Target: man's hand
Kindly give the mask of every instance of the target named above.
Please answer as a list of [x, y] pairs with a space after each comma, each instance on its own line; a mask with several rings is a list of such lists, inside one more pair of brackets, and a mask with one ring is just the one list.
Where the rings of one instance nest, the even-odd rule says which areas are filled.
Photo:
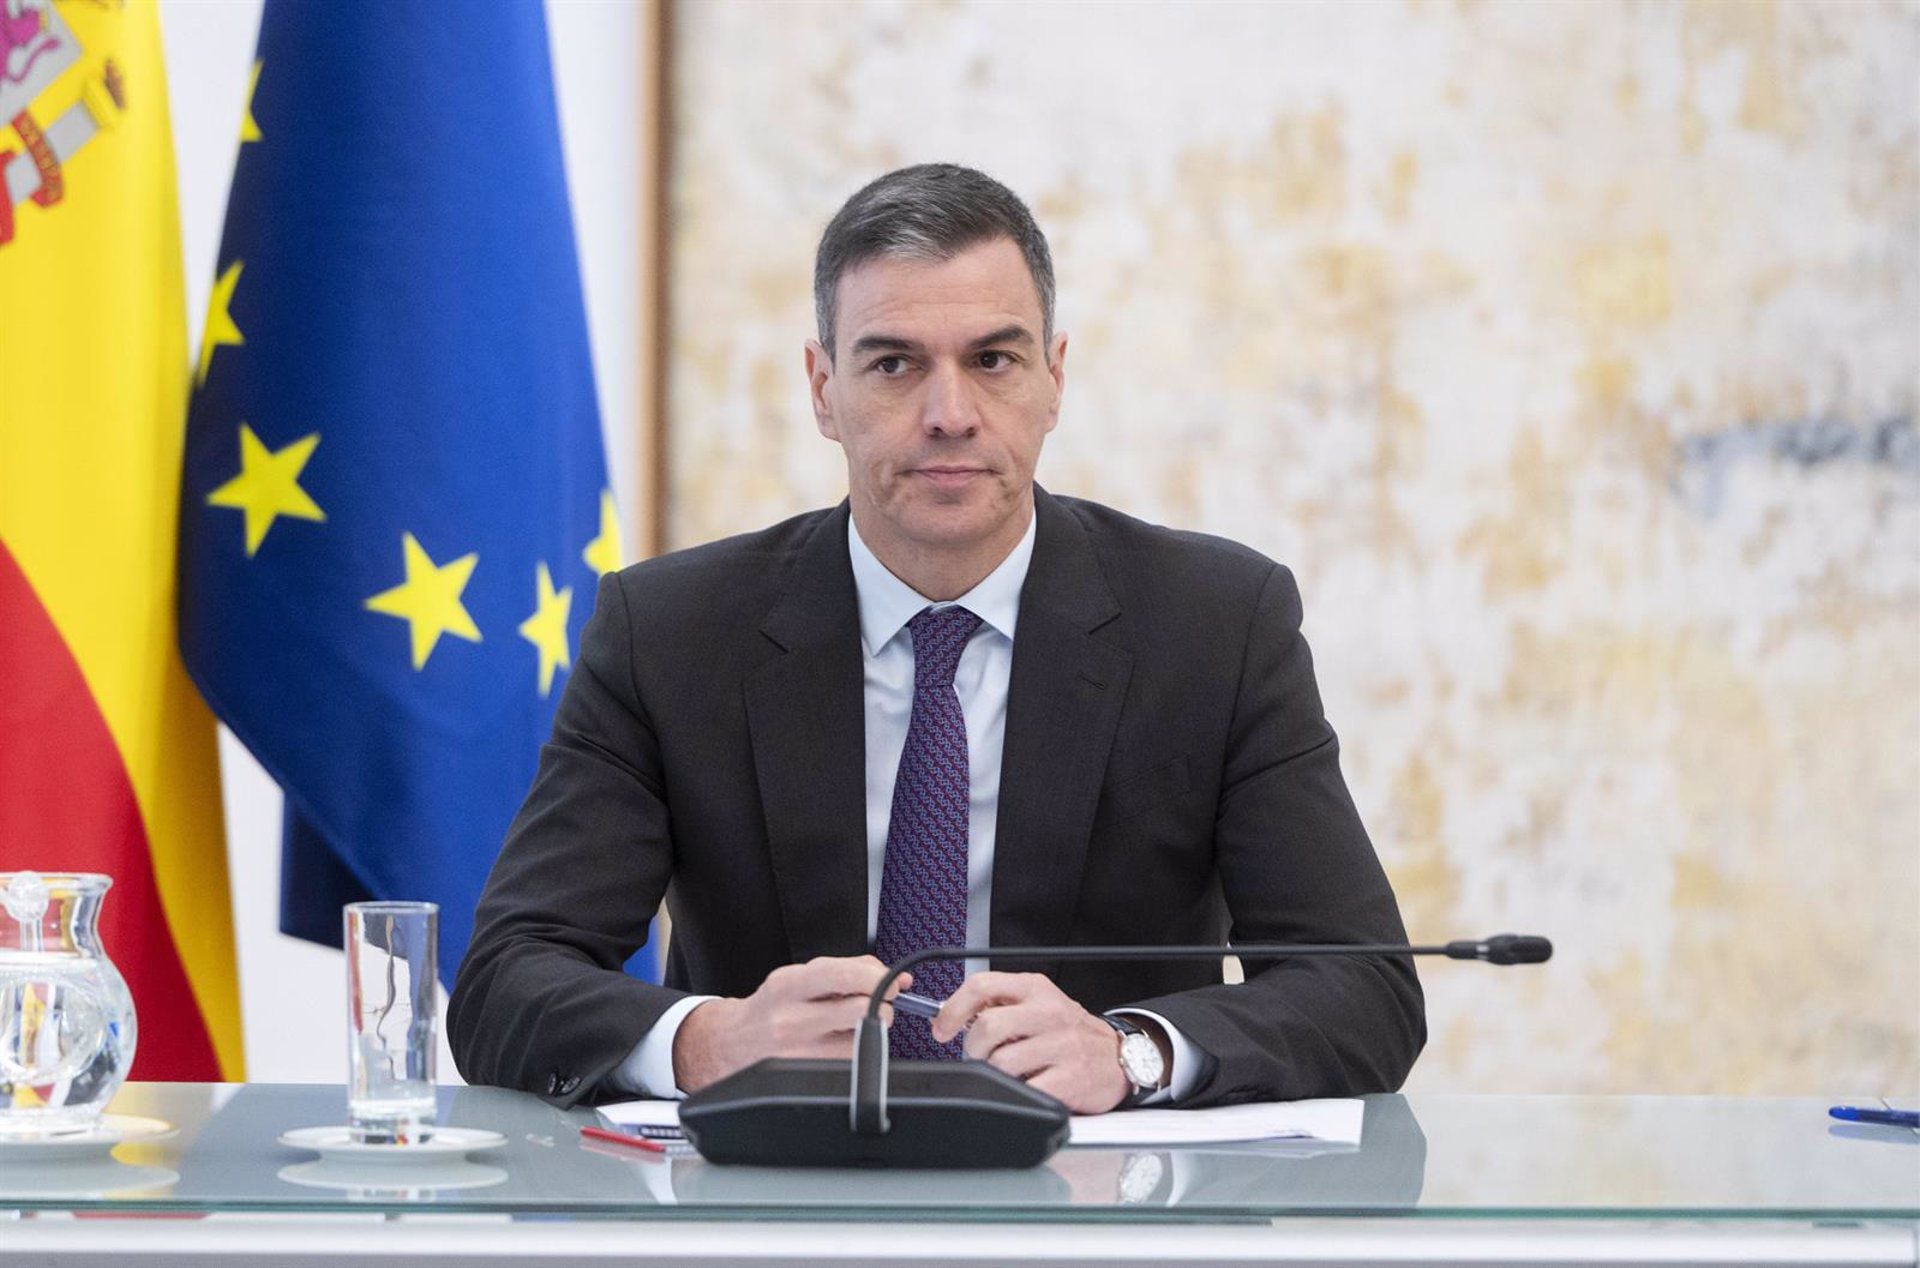
[[[870, 994], [887, 972], [887, 966], [872, 956], [855, 957], [823, 957], [773, 970], [751, 997], [709, 1000], [687, 1013], [675, 1035], [672, 1056], [676, 1086], [690, 1094], [768, 1056], [850, 1059], [854, 1026], [865, 1013]], [[887, 1000], [911, 985], [911, 974], [903, 974], [889, 989]], [[891, 1023], [891, 1006], [882, 1006], [882, 1020]]]
[[986, 1061], [1062, 1101], [1075, 1114], [1097, 1114], [1112, 1110], [1133, 1090], [1119, 1062], [1120, 1036], [1106, 1021], [1084, 1010], [1044, 975], [989, 972], [974, 974], [948, 999], [930, 1025], [934, 1039], [944, 1043], [965, 1030], [964, 1054]]

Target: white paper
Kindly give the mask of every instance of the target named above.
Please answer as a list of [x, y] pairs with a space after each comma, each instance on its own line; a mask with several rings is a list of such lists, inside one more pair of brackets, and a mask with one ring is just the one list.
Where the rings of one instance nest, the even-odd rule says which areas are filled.
[[679, 1102], [675, 1100], [636, 1100], [625, 1102], [606, 1104], [598, 1107], [598, 1112], [611, 1122], [623, 1125], [678, 1128], [679, 1124]]
[[1364, 1105], [1357, 1097], [1249, 1104], [1192, 1110], [1147, 1108], [1119, 1111], [1097, 1116], [1075, 1116], [1071, 1121], [1070, 1145], [1094, 1147], [1215, 1144], [1285, 1139], [1304, 1139], [1355, 1146], [1360, 1143]]

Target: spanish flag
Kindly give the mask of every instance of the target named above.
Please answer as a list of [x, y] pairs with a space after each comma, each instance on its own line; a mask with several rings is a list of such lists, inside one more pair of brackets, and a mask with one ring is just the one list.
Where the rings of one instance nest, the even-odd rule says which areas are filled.
[[103, 945], [131, 986], [141, 1027], [132, 1078], [236, 1081], [243, 1077], [241, 1031], [214, 724], [181, 667], [175, 644], [176, 513], [189, 375], [174, 165], [156, 7], [17, 0], [0, 4], [0, 870], [102, 871], [115, 879], [100, 918]]

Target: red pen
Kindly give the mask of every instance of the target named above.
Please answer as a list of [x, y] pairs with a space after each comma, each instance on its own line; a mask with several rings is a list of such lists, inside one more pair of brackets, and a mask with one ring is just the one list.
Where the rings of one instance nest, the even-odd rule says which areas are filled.
[[581, 1126], [580, 1131], [582, 1137], [638, 1149], [657, 1154], [665, 1154], [668, 1146], [658, 1141], [639, 1136], [594, 1126]]

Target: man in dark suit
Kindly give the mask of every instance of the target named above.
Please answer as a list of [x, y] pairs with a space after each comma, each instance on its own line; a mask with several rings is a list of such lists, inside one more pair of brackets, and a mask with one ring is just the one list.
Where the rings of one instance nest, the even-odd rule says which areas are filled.
[[[1061, 405], [1067, 337], [1053, 329], [1053, 274], [1045, 240], [1017, 196], [978, 172], [934, 164], [888, 174], [851, 198], [824, 233], [814, 272], [820, 336], [805, 349], [816, 425], [848, 458], [849, 500], [759, 532], [650, 560], [604, 580], [533, 786], [490, 877], [449, 1011], [452, 1049], [467, 1079], [529, 1089], [555, 1099], [689, 1093], [764, 1056], [846, 1056], [855, 1019], [888, 963], [926, 945], [1404, 941], [1395, 899], [1345, 789], [1314, 681], [1292, 574], [1252, 551], [1039, 490], [1032, 473]], [[931, 1023], [898, 1016], [889, 1039], [897, 1056], [977, 1056], [1089, 1113], [1131, 1103], [1213, 1104], [1395, 1089], [1425, 1040], [1421, 993], [1408, 958], [1300, 958], [1251, 963], [1239, 985], [1206, 964], [921, 965], [915, 990], [946, 1002]], [[674, 924], [664, 986], [621, 972], [664, 897]]]

